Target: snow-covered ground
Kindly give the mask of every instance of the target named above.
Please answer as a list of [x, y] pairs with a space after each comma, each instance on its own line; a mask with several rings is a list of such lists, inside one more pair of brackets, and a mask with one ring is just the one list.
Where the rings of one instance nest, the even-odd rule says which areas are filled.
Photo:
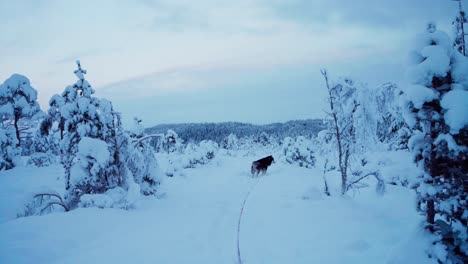
[[320, 169], [305, 169], [277, 162], [270, 167], [267, 174], [256, 179], [250, 178], [250, 164], [253, 157], [230, 157], [224, 156], [200, 168], [184, 170], [184, 174], [165, 178], [160, 190], [158, 199], [145, 197], [134, 210], [82, 208], [66, 213], [55, 213], [39, 216], [16, 218], [29, 194], [47, 187], [60, 191], [63, 187], [63, 169], [59, 166], [40, 168], [18, 168], [0, 173], [0, 263], [238, 263], [237, 250], [237, 230], [240, 211], [246, 194], [250, 191], [241, 219], [239, 243], [243, 263], [414, 263], [424, 259], [423, 244], [427, 242], [414, 233], [422, 219], [415, 211], [413, 191], [404, 187], [388, 186], [385, 196], [378, 196], [372, 188], [367, 188], [345, 197], [324, 195], [322, 173]]

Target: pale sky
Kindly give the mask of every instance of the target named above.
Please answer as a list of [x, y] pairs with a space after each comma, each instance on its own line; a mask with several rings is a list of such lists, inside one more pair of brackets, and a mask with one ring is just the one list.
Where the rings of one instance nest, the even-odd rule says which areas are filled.
[[80, 59], [83, 67], [88, 70], [87, 78], [96, 91], [96, 96], [110, 99], [128, 120], [136, 115], [143, 118], [145, 124], [215, 121], [237, 121], [259, 123], [321, 117], [325, 108], [325, 91], [319, 69], [328, 68], [332, 76], [348, 75], [373, 85], [391, 81], [404, 85], [404, 64], [410, 41], [416, 33], [423, 31], [427, 21], [435, 21], [441, 29], [449, 30], [452, 18], [456, 13], [456, 3], [450, 0], [243, 0], [231, 1], [200, 0], [74, 1], [0, 0], [0, 83], [14, 73], [25, 74], [38, 91], [41, 105], [46, 111], [49, 98], [76, 81], [74, 60]]

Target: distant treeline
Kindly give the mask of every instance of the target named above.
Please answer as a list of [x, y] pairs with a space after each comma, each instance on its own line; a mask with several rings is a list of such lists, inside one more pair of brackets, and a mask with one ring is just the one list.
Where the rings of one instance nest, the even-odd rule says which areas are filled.
[[170, 129], [175, 131], [181, 139], [182, 139], [186, 142], [192, 142], [197, 143], [203, 140], [211, 140], [219, 143], [224, 139], [231, 134], [235, 134], [238, 138], [249, 137], [257, 138], [264, 132], [275, 139], [280, 140], [286, 137], [292, 137], [303, 136], [309, 138], [316, 136], [319, 131], [320, 131], [326, 128], [321, 119], [309, 119], [305, 120], [295, 120], [282, 123], [275, 123], [264, 125], [258, 125], [236, 122], [210, 123], [194, 123], [172, 124], [161, 124], [144, 130], [147, 134], [165, 133]]

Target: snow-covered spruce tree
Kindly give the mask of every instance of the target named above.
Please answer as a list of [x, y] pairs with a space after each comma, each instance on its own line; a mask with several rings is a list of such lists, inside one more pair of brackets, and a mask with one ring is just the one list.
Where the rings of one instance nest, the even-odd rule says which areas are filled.
[[221, 148], [228, 150], [237, 150], [239, 146], [238, 145], [238, 138], [236, 135], [236, 134], [231, 133], [221, 141], [221, 145], [220, 143]]
[[94, 91], [84, 76], [86, 71], [82, 69], [79, 61], [77, 61], [78, 69], [74, 72], [78, 80], [74, 85], [68, 86], [63, 94], [66, 99], [64, 104], [60, 109], [60, 114], [64, 119], [64, 134], [62, 142], [63, 165], [65, 169], [66, 191], [65, 199], [69, 208], [75, 207], [79, 202], [81, 196], [85, 194], [97, 194], [106, 192], [108, 189], [123, 185], [126, 178], [126, 170], [121, 155], [125, 147], [121, 146], [126, 142], [119, 142], [118, 133], [120, 129], [116, 121], [116, 114], [113, 109], [110, 101], [93, 97]]
[[[330, 83], [327, 71], [323, 69], [321, 72], [324, 78], [328, 92], [328, 99], [330, 107], [329, 118], [326, 122], [328, 125], [327, 132], [328, 136], [321, 136], [329, 142], [322, 142], [322, 144], [330, 144], [333, 151], [329, 152], [332, 156], [336, 153], [336, 164], [341, 176], [341, 193], [344, 194], [349, 190], [358, 186], [361, 181], [369, 176], [374, 176], [377, 181], [377, 193], [383, 193], [385, 186], [379, 172], [374, 170], [370, 170], [365, 166], [367, 163], [363, 156], [367, 149], [376, 144], [376, 130], [377, 124], [374, 112], [375, 110], [373, 105], [364, 105], [368, 100], [367, 90], [362, 87], [363, 91], [359, 93], [356, 83], [349, 78], [345, 78], [335, 83]], [[324, 171], [329, 170], [325, 167]], [[329, 161], [333, 159], [326, 159]]]
[[37, 91], [31, 86], [28, 78], [19, 74], [14, 74], [4, 82], [0, 87], [0, 116], [2, 119], [3, 125], [10, 125], [14, 127], [17, 141], [17, 146], [20, 146], [22, 142], [20, 132], [20, 122], [24, 119], [35, 119], [41, 117], [42, 112], [37, 101]]
[[262, 146], [266, 146], [270, 144], [272, 140], [271, 141], [271, 137], [265, 132], [262, 132], [261, 134], [257, 136], [254, 140], [254, 144], [255, 143]]
[[136, 183], [140, 185], [140, 190], [143, 195], [152, 195], [156, 193], [160, 181], [158, 173], [159, 173], [159, 167], [153, 149], [149, 144], [149, 140], [145, 140], [144, 129], [141, 124], [141, 120], [137, 118], [134, 118], [134, 125], [132, 129], [129, 133], [131, 141], [129, 148], [129, 156], [127, 160], [127, 165], [134, 177]]
[[418, 36], [414, 48], [411, 52], [411, 64], [408, 73], [408, 77], [412, 85], [405, 88], [405, 95], [407, 99], [405, 119], [415, 130], [414, 134], [409, 143], [418, 164], [424, 171], [424, 175], [417, 190], [418, 208], [426, 217], [426, 228], [435, 235], [434, 245], [428, 252], [430, 256], [436, 259], [441, 263], [468, 263], [468, 236], [467, 232], [468, 214], [467, 196], [468, 192], [468, 114], [468, 59], [461, 54], [458, 50], [453, 48], [452, 42], [446, 33], [436, 30], [435, 24], [429, 22], [426, 32]]

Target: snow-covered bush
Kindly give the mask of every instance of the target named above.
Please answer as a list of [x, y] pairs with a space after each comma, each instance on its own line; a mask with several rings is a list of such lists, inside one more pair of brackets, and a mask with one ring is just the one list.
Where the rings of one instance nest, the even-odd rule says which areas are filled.
[[298, 136], [295, 140], [289, 137], [285, 138], [282, 145], [282, 152], [283, 158], [287, 163], [291, 164], [295, 164], [301, 167], [311, 168], [315, 166], [315, 160], [312, 141], [307, 139], [302, 136]]
[[5, 128], [0, 127], [0, 170], [6, 170], [10, 169], [14, 167], [16, 158], [20, 155], [20, 150], [17, 146], [17, 139], [15, 135], [15, 131], [13, 127], [9, 126], [3, 127]]
[[[467, 191], [468, 181], [467, 175], [468, 171], [467, 161], [468, 155], [468, 106], [468, 59], [453, 47], [453, 43], [447, 34], [437, 30], [435, 24], [429, 24], [425, 33], [418, 36], [411, 54], [411, 61], [408, 77], [411, 84], [404, 90], [406, 99], [405, 110], [405, 118], [407, 122], [414, 130], [414, 134], [409, 141], [409, 145], [416, 159], [418, 165], [424, 172], [417, 189], [419, 210], [426, 216], [426, 228], [438, 238], [433, 244], [433, 248], [429, 249], [429, 254], [442, 263], [464, 263], [468, 258], [468, 235], [467, 230], [468, 220]], [[444, 249], [443, 252], [436, 249]]]
[[198, 145], [192, 144], [194, 143], [189, 143], [186, 148], [182, 158], [182, 163], [184, 168], [194, 168], [199, 165], [203, 165], [208, 163], [215, 158], [219, 148], [216, 142], [211, 141], [207, 140], [203, 140]]
[[48, 153], [40, 152], [36, 152], [31, 155], [27, 162], [29, 165], [33, 165], [37, 167], [45, 167], [49, 166], [54, 163], [55, 160], [53, 156], [52, 156]]

